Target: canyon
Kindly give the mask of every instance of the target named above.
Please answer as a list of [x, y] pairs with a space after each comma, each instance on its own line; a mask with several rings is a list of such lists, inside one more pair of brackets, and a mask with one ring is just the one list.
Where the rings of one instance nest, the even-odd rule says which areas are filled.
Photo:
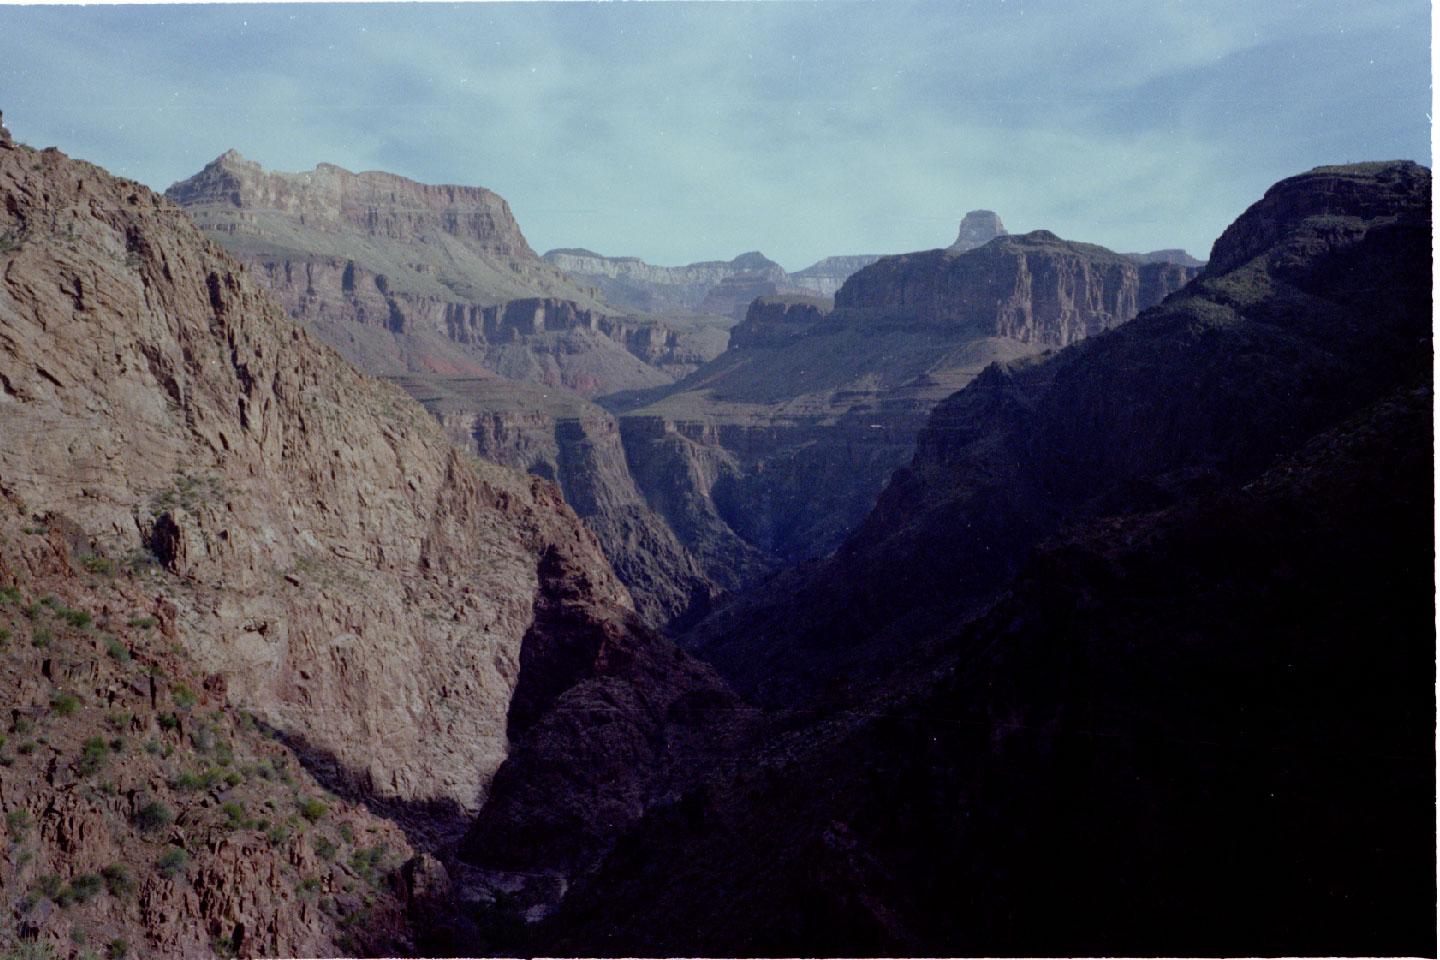
[[[760, 254], [669, 268], [570, 248], [535, 258], [502, 200], [479, 188], [427, 187], [385, 174], [353, 175], [324, 164], [316, 175], [268, 174], [231, 152], [167, 192], [288, 304], [290, 316], [368, 372], [389, 376], [435, 412], [443, 407], [448, 432], [483, 457], [553, 478], [596, 535], [650, 625], [677, 630], [702, 615], [719, 596], [738, 591], [790, 563], [823, 557], [862, 519], [892, 471], [906, 462], [929, 409], [992, 361], [1056, 347], [1122, 322], [1186, 283], [1197, 269], [1161, 261], [1146, 263], [1039, 231], [1012, 239], [992, 212], [971, 211], [951, 249], [894, 257], [835, 257], [792, 276]], [[445, 283], [493, 306], [446, 306], [447, 324], [419, 323], [413, 307], [386, 329], [372, 300], [396, 282], [362, 283], [365, 268], [385, 277], [378, 260], [346, 261], [352, 280], [316, 293], [313, 263], [328, 259], [330, 271], [342, 270], [330, 237], [312, 240], [317, 224], [329, 224], [363, 251], [381, 244], [390, 263], [432, 255], [417, 238], [444, 234], [449, 218], [472, 225], [458, 237], [485, 257], [488, 272], [448, 265]], [[680, 317], [718, 317], [731, 313], [725, 349], [686, 369], [669, 353], [637, 350], [633, 330], [672, 332]], [[621, 354], [653, 365], [649, 383], [594, 373]], [[393, 356], [370, 345], [412, 343], [424, 336], [426, 362], [400, 374]], [[608, 303], [666, 313], [652, 327], [607, 311]], [[588, 346], [546, 347], [552, 337], [584, 337]], [[296, 278], [303, 275], [310, 292], [299, 297]], [[834, 298], [811, 296], [805, 290], [833, 290]], [[723, 332], [717, 321], [695, 328]], [[282, 242], [289, 260], [273, 259]]]
[[1231, 223], [1203, 262], [1175, 249], [1128, 255], [1040, 230], [1010, 234], [992, 211], [971, 211], [951, 247], [886, 256], [832, 257], [791, 275], [760, 254], [670, 268], [568, 248], [537, 256], [498, 194], [322, 165], [309, 174], [268, 173], [232, 150], [162, 195], [77, 159], [18, 143], [0, 129], [0, 840], [0, 952], [22, 956], [341, 956], [1426, 955], [1434, 953], [1434, 512], [1431, 171], [1410, 161], [1320, 167], [1278, 182]]

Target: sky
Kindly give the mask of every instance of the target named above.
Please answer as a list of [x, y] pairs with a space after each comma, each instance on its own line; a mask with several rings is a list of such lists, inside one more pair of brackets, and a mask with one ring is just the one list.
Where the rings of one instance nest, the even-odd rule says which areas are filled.
[[386, 170], [422, 181], [484, 186], [505, 197], [533, 248], [580, 247], [669, 266], [759, 250], [794, 271], [828, 255], [897, 253], [949, 245], [968, 209], [995, 209], [1012, 233], [1040, 229], [1127, 252], [1182, 247], [1203, 258], [1221, 231], [1276, 180], [1328, 163], [1411, 158], [1430, 166], [1430, 5], [1428, 0], [1032, 0], [885, 0], [774, 0], [767, 2], [252, 4], [105, 6], [0, 6], [0, 109], [16, 140], [59, 149], [162, 191], [232, 147], [268, 169], [304, 172], [325, 161], [352, 170]]

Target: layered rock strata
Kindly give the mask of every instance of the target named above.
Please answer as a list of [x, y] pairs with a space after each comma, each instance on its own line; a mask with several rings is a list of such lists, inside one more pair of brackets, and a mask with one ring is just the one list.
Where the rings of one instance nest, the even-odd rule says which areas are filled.
[[232, 150], [167, 191], [213, 239], [232, 252], [271, 288], [288, 314], [365, 370], [382, 373], [474, 373], [481, 368], [586, 394], [661, 384], [674, 379], [650, 363], [690, 365], [698, 347], [693, 338], [648, 318], [621, 314], [601, 301], [592, 287], [576, 282], [533, 253], [503, 199], [484, 188], [426, 185], [384, 172], [352, 173], [329, 163], [299, 174], [268, 172]]

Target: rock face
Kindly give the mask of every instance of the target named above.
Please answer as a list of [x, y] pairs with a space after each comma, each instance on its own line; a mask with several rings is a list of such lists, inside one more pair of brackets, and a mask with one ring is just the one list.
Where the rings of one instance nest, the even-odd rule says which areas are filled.
[[532, 252], [503, 199], [484, 188], [426, 185], [383, 172], [352, 173], [327, 163], [301, 174], [267, 172], [232, 150], [167, 191], [212, 238], [232, 252], [271, 288], [289, 314], [346, 357], [372, 373], [475, 373], [483, 369], [585, 394], [664, 384], [673, 378], [644, 360], [687, 365], [696, 351], [694, 340], [649, 319], [623, 315], [598, 299], [593, 288], [574, 281]]
[[400, 828], [323, 791], [288, 747], [265, 736], [250, 717], [227, 704], [223, 678], [206, 674], [174, 647], [180, 637], [152, 615], [156, 591], [178, 587], [169, 574], [144, 565], [133, 568], [97, 555], [80, 527], [57, 514], [31, 515], [6, 489], [0, 489], [0, 697], [0, 803], [8, 834], [0, 851], [0, 894], [6, 905], [0, 950], [20, 955], [14, 934], [66, 951], [82, 938], [90, 950], [150, 957], [405, 955], [417, 946], [406, 911], [407, 887], [388, 882], [412, 854]]
[[638, 492], [626, 461], [617, 420], [601, 408], [570, 394], [498, 378], [447, 378], [408, 376], [395, 381], [436, 417], [454, 442], [491, 461], [556, 481], [567, 503], [595, 534], [618, 575], [630, 591], [642, 619], [655, 628], [685, 624], [707, 610], [716, 590], [694, 559]]
[[962, 220], [956, 240], [947, 248], [950, 252], [963, 253], [981, 246], [996, 238], [1008, 234], [997, 214], [987, 210], [969, 211]]
[[1321, 168], [1277, 185], [1218, 240], [1205, 273], [1180, 294], [1118, 329], [1045, 358], [994, 367], [936, 409], [913, 458], [834, 559], [780, 578], [702, 624], [692, 639], [753, 696], [812, 708], [782, 713], [741, 774], [720, 774], [643, 818], [549, 920], [535, 952], [628, 955], [1210, 955], [1431, 954], [1436, 943], [1433, 838], [1434, 599], [1429, 171], [1410, 163]]
[[728, 352], [671, 388], [605, 399], [606, 407], [619, 412], [627, 461], [646, 500], [667, 522], [712, 580], [731, 592], [781, 566], [827, 555], [865, 515], [893, 471], [905, 463], [932, 407], [995, 360], [1013, 360], [1117, 326], [1189, 279], [1182, 267], [1142, 266], [1094, 245], [1069, 243], [1042, 231], [1022, 237], [1007, 237], [968, 253], [930, 252], [882, 258], [846, 280], [833, 305], [821, 298], [763, 298], [752, 302], [746, 319], [732, 330]]
[[1021, 342], [1063, 346], [1116, 325], [1186, 283], [1196, 273], [1165, 263], [1138, 265], [1126, 257], [1097, 246], [1064, 241], [1048, 231], [1040, 230], [1019, 236], [1006, 236], [960, 257], [951, 250], [887, 257], [851, 277], [836, 295], [836, 306], [875, 310], [941, 324], [972, 327], [982, 335], [1003, 337]]
[[207, 241], [179, 208], [139, 186], [54, 152], [0, 147], [0, 232], [18, 238], [0, 257], [0, 482], [33, 511], [68, 517], [107, 559], [152, 556], [171, 578], [146, 603], [166, 634], [192, 656], [198, 670], [224, 678], [231, 699], [280, 732], [334, 782], [382, 798], [476, 809], [507, 748], [505, 721], [523, 641], [532, 628], [542, 560], [570, 572], [586, 605], [630, 609], [629, 596], [553, 484], [473, 459], [452, 446], [440, 425], [396, 388], [360, 374], [291, 323], [242, 266]]

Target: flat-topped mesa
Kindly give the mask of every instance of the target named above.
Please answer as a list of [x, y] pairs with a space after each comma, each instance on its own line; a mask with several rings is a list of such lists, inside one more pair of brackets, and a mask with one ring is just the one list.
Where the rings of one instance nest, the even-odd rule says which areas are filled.
[[1191, 280], [1197, 271], [1167, 263], [1142, 264], [1097, 245], [1062, 240], [1050, 231], [1039, 230], [1021, 235], [1004, 235], [970, 251], [937, 250], [884, 258], [853, 275], [835, 295], [836, 310], [853, 308], [897, 320], [973, 328], [979, 336], [1007, 337], [1024, 343], [1064, 346], [1122, 323]]
[[320, 163], [314, 171], [299, 173], [269, 172], [232, 149], [207, 165], [199, 174], [171, 186], [165, 195], [196, 213], [215, 207], [280, 213], [304, 218], [309, 225], [320, 227], [327, 222], [360, 230], [371, 236], [406, 242], [441, 233], [456, 237], [477, 249], [496, 256], [536, 259], [503, 197], [481, 187], [424, 184], [391, 173], [372, 171], [357, 174], [330, 163]]
[[996, 212], [986, 210], [975, 210], [967, 213], [961, 221], [957, 238], [948, 249], [953, 252], [965, 252], [981, 246], [997, 237], [1009, 235]]
[[756, 297], [750, 304], [745, 319], [730, 330], [730, 349], [778, 346], [804, 336], [827, 317], [833, 308], [833, 300], [823, 297], [785, 296]]

